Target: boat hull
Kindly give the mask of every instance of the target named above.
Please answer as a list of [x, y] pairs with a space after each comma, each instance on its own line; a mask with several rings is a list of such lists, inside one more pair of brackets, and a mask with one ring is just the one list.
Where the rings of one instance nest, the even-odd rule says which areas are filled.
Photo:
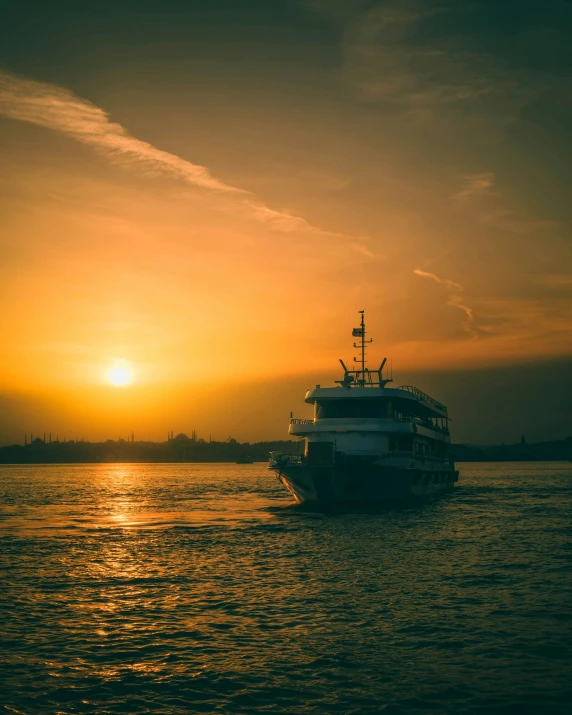
[[291, 465], [273, 467], [279, 480], [284, 484], [298, 502], [337, 503], [366, 502], [393, 502], [425, 497], [452, 491], [459, 474], [447, 464], [441, 469], [430, 469], [376, 465], [371, 465], [358, 467]]

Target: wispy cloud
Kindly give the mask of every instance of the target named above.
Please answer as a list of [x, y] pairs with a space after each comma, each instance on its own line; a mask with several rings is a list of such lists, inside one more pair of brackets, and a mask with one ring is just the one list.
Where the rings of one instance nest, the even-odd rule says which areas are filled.
[[518, 216], [510, 209], [502, 207], [482, 212], [479, 217], [480, 222], [516, 234], [525, 235], [539, 232], [554, 231], [558, 229], [560, 225], [558, 222], [551, 220], [539, 220], [523, 218]]
[[418, 276], [429, 279], [445, 287], [448, 292], [447, 304], [461, 310], [465, 315], [465, 319], [462, 327], [473, 337], [478, 337], [480, 333], [475, 327], [475, 317], [473, 311], [464, 301], [462, 297], [463, 286], [451, 280], [442, 278], [433, 273], [428, 272], [420, 269], [414, 269], [413, 273]]
[[483, 30], [475, 30], [475, 26], [488, 27], [486, 22], [466, 23], [469, 14], [479, 17], [487, 14], [482, 2], [451, 0], [383, 0], [366, 9], [347, 26], [342, 47], [343, 55], [342, 77], [346, 85], [364, 102], [377, 102], [416, 123], [433, 127], [435, 131], [460, 133], [468, 131], [471, 142], [483, 134], [489, 138], [502, 135], [507, 125], [517, 116], [521, 109], [542, 91], [542, 83], [519, 69], [508, 65], [504, 56], [499, 56]]
[[456, 194], [452, 198], [457, 201], [464, 203], [473, 200], [491, 196], [494, 193], [492, 189], [495, 176], [493, 172], [486, 172], [482, 173], [468, 174], [462, 177], [462, 189]]
[[572, 274], [540, 274], [534, 277], [533, 276], [533, 281], [542, 286], [557, 291], [568, 291], [572, 289]]
[[24, 78], [8, 72], [0, 72], [0, 115], [51, 129], [92, 147], [104, 155], [113, 163], [130, 168], [135, 168], [148, 174], [172, 177], [198, 188], [215, 192], [232, 200], [235, 212], [265, 224], [274, 230], [288, 233], [295, 232], [309, 233], [340, 242], [367, 257], [375, 257], [365, 239], [325, 230], [313, 225], [305, 219], [287, 211], [272, 209], [253, 193], [230, 184], [212, 175], [208, 168], [158, 148], [131, 135], [121, 124], [112, 121], [103, 109], [61, 87]]
[[544, 352], [555, 354], [568, 353], [572, 335], [572, 312], [569, 297], [563, 300], [549, 301], [536, 298], [525, 299], [521, 298], [516, 299], [504, 298], [484, 300], [479, 307], [484, 332], [493, 337], [521, 342], [523, 355], [527, 353], [528, 343], [537, 343]]
[[123, 126], [110, 120], [106, 112], [88, 101], [78, 97], [64, 88], [19, 77], [3, 71], [0, 75], [0, 114], [10, 118], [39, 125], [70, 136], [101, 151], [112, 161], [126, 165], [137, 165], [152, 173], [174, 176], [196, 186], [227, 193], [246, 193], [212, 176], [206, 168], [159, 149], [130, 135]]
[[442, 105], [477, 100], [508, 88], [512, 83], [498, 67], [492, 67], [490, 59], [469, 48], [470, 44], [457, 34], [452, 33], [447, 21], [459, 15], [459, 4], [445, 0], [439, 3], [432, 3], [425, 0], [387, 0], [364, 12], [359, 20], [349, 28], [344, 46], [347, 78], [362, 94], [365, 99], [383, 99], [418, 108], [422, 105], [438, 104]]
[[451, 290], [462, 291], [462, 286], [455, 282], [448, 279], [444, 279], [439, 277], [435, 274], [418, 269], [414, 269], [413, 272], [416, 275], [429, 278], [438, 283], [445, 286]]
[[541, 220], [520, 216], [514, 211], [505, 205], [501, 193], [494, 188], [496, 178], [493, 172], [467, 174], [461, 177], [462, 190], [450, 197], [460, 207], [471, 210], [474, 218], [480, 223], [509, 232], [523, 235], [537, 232], [557, 229], [560, 224], [551, 220]]

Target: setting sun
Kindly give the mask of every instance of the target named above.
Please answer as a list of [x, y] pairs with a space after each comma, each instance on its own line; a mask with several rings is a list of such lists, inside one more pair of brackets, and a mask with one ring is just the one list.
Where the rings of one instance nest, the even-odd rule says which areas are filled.
[[[297, 0], [159, 4], [152, 23], [137, 3], [113, 3], [113, 14], [89, 0], [68, 13], [44, 2], [28, 17], [25, 3], [10, 3], [10, 20], [0, 25], [0, 151], [2, 158], [0, 185], [0, 446], [21, 441], [26, 430], [105, 440], [128, 430], [159, 440], [170, 430], [252, 441], [286, 439], [289, 427], [284, 421], [307, 387], [340, 378], [338, 359], [354, 360], [347, 332], [359, 310], [366, 309], [372, 370], [386, 355], [400, 384], [411, 384], [445, 402], [454, 416], [454, 440], [478, 444], [516, 439], [549, 440], [568, 437], [572, 386], [572, 231], [567, 154], [572, 128], [568, 78], [560, 65], [569, 53], [569, 2], [443, 2], [433, 12], [431, 0]], [[302, 401], [300, 419], [313, 417], [311, 405]], [[507, 4], [507, 42], [500, 15]]]
[[132, 374], [130, 370], [125, 366], [115, 366], [109, 370], [107, 374], [107, 381], [111, 384], [115, 386], [121, 387], [129, 384], [132, 380]]

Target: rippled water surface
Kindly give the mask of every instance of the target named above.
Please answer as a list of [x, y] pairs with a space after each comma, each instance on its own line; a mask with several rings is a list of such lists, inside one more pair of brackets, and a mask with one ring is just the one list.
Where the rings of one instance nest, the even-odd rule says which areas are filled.
[[571, 713], [572, 705], [572, 464], [562, 463], [461, 465], [461, 479], [454, 493], [435, 501], [405, 507], [317, 513], [297, 506], [263, 465], [88, 465], [0, 467], [0, 703], [8, 713], [382, 713]]

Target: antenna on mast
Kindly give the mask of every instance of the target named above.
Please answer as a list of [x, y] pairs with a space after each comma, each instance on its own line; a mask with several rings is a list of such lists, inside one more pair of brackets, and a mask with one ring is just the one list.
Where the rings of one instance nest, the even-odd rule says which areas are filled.
[[357, 373], [362, 375], [357, 381], [359, 385], [364, 385], [366, 382], [366, 373], [365, 362], [366, 364], [365, 356], [366, 344], [373, 342], [372, 339], [367, 340], [365, 339], [366, 331], [365, 327], [364, 310], [358, 311], [361, 315], [361, 322], [359, 328], [354, 328], [352, 332], [352, 337], [361, 337], [361, 342], [358, 344], [354, 343], [354, 348], [361, 350], [361, 361], [354, 357], [354, 362], [361, 362], [361, 370]]
[[341, 358], [339, 361], [344, 371], [344, 376], [342, 380], [336, 380], [335, 382], [345, 388], [362, 387], [368, 386], [372, 387], [383, 388], [385, 384], [392, 381], [387, 368], [386, 369], [387, 377], [383, 379], [383, 370], [388, 360], [384, 358], [379, 368], [372, 370], [366, 367], [366, 346], [374, 341], [371, 339], [366, 339], [366, 331], [364, 311], [360, 309], [359, 313], [361, 316], [360, 326], [352, 330], [352, 337], [360, 339], [359, 343], [353, 343], [354, 348], [360, 351], [360, 357], [353, 357], [353, 362], [357, 364], [356, 369], [350, 370]]

